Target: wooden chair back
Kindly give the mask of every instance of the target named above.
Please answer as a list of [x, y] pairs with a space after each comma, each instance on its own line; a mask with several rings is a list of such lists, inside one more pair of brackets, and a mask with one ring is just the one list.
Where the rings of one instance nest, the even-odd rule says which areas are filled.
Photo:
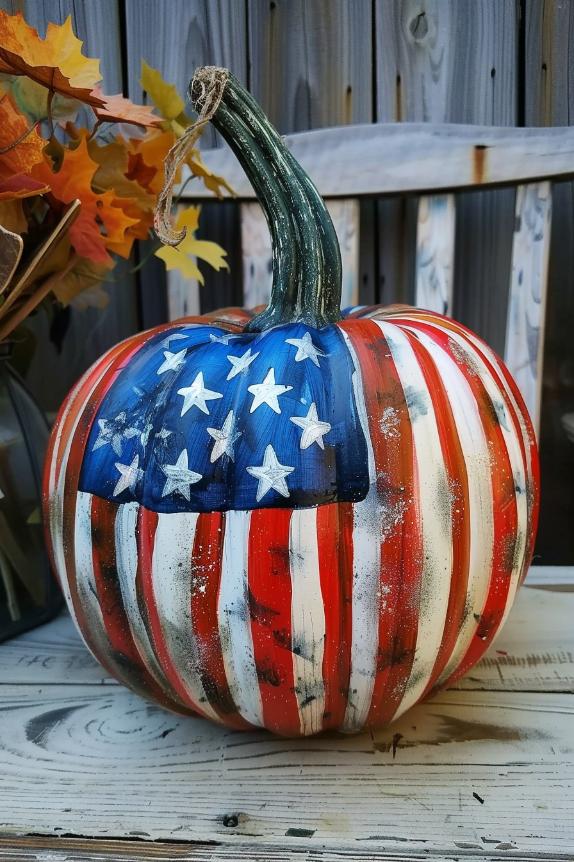
[[[465, 288], [454, 284], [455, 239], [457, 192], [507, 186], [516, 188], [514, 227], [509, 295], [500, 306], [506, 309], [505, 360], [522, 392], [535, 424], [539, 430], [544, 330], [552, 206], [552, 183], [574, 177], [574, 128], [504, 128], [400, 123], [355, 125], [311, 131], [287, 136], [286, 142], [326, 200], [340, 240], [343, 262], [343, 307], [358, 304], [359, 266], [359, 198], [413, 195], [418, 197], [414, 304], [452, 316], [454, 292]], [[241, 230], [244, 265], [244, 302], [249, 307], [267, 301], [270, 283], [270, 241], [265, 221], [250, 184], [231, 151], [224, 147], [202, 153], [209, 169], [224, 175], [236, 192], [241, 211]], [[200, 185], [183, 196], [186, 201], [214, 200]]]

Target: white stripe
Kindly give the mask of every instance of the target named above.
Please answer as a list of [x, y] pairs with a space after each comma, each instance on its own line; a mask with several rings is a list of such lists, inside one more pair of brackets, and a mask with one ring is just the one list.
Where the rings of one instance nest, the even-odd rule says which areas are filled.
[[[523, 458], [519, 442], [520, 429], [517, 429], [509, 410], [505, 406], [500, 388], [488, 369], [478, 351], [473, 351], [467, 342], [466, 348], [472, 355], [480, 377], [500, 418], [500, 427], [509, 457], [512, 473], [511, 479], [514, 483], [517, 512], [516, 543], [514, 554], [514, 563], [504, 613], [498, 629], [500, 631], [513, 603], [522, 569], [526, 547], [528, 520], [526, 477]], [[498, 549], [498, 553], [502, 553], [503, 549]], [[463, 341], [458, 335], [457, 340]]]
[[190, 700], [199, 712], [215, 721], [219, 722], [218, 716], [209, 703], [198, 670], [201, 663], [193, 630], [191, 611], [192, 594], [194, 589], [201, 589], [202, 584], [195, 584], [192, 568], [192, 552], [196, 526], [199, 514], [191, 512], [159, 514], [155, 535], [152, 564], [152, 585], [157, 612], [160, 619], [166, 647], [179, 678]]
[[218, 614], [220, 638], [225, 670], [231, 695], [239, 712], [247, 721], [256, 726], [263, 726], [262, 704], [254, 656], [248, 595], [248, 542], [251, 514], [246, 511], [228, 511], [225, 516], [225, 527], [221, 575], [218, 604]]
[[[476, 399], [469, 384], [455, 362], [442, 347], [420, 330], [412, 329], [431, 357], [439, 373], [448, 397], [467, 470], [470, 532], [470, 547], [468, 580], [464, 621], [458, 634], [451, 656], [438, 680], [439, 684], [448, 678], [463, 658], [474, 637], [477, 626], [477, 619], [483, 610], [490, 584], [492, 569], [494, 526], [490, 452]], [[455, 495], [454, 505], [460, 505], [457, 501]]]
[[325, 695], [322, 669], [325, 639], [325, 614], [320, 579], [317, 527], [317, 508], [294, 510], [291, 518], [289, 540], [292, 597], [291, 602], [292, 647], [295, 688], [299, 711], [301, 731], [302, 735], [309, 735], [322, 731], [325, 702]]
[[138, 566], [137, 528], [139, 504], [135, 502], [119, 505], [114, 526], [117, 576], [126, 618], [128, 622], [133, 641], [143, 664], [150, 675], [164, 691], [169, 692], [173, 689], [167, 680], [155, 655], [147, 630], [145, 622], [140, 612], [136, 590], [136, 578]]
[[370, 436], [360, 365], [352, 344], [345, 331], [341, 330], [355, 368], [353, 376], [353, 387], [356, 405], [367, 448], [369, 481], [370, 485], [367, 497], [353, 506], [353, 575], [352, 598], [352, 625], [349, 693], [342, 730], [346, 732], [355, 732], [361, 729], [365, 722], [370, 708], [377, 668], [379, 617], [379, 593], [381, 569], [381, 525], [380, 502], [376, 485], [376, 469], [372, 444]]
[[402, 386], [406, 396], [414, 443], [415, 495], [422, 530], [422, 572], [417, 639], [414, 660], [404, 696], [394, 717], [400, 715], [421, 697], [431, 676], [442, 639], [450, 590], [452, 566], [452, 526], [450, 492], [432, 400], [420, 366], [406, 335], [397, 325], [376, 321], [387, 341]]
[[490, 348], [471, 333], [466, 333], [466, 336], [472, 343], [478, 351], [484, 354], [497, 371], [497, 377], [500, 387], [505, 393], [507, 397], [510, 401], [518, 418], [526, 457], [526, 472], [530, 482], [533, 479], [531, 449], [532, 443], [536, 443], [536, 437], [533, 427], [530, 431], [527, 427], [523, 411], [519, 406], [514, 394], [511, 389], [507, 381], [505, 376], [500, 369], [502, 363], [500, 359]]

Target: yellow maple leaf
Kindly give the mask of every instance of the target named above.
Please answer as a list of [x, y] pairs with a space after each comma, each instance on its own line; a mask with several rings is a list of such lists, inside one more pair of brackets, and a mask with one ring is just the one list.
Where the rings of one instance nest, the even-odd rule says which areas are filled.
[[45, 39], [41, 39], [36, 29], [28, 25], [21, 13], [10, 15], [0, 9], [0, 72], [10, 75], [25, 75], [43, 86], [67, 96], [76, 98], [95, 107], [103, 105], [102, 99], [92, 90], [101, 78], [99, 60], [85, 57], [81, 51], [83, 43], [74, 35], [70, 15], [62, 25], [48, 23]]
[[[144, 61], [142, 61], [141, 79], [140, 82], [143, 89], [148, 95], [164, 120], [169, 121], [175, 120], [181, 117], [185, 110], [185, 103], [177, 91], [175, 85], [167, 83], [159, 71], [150, 66]], [[179, 126], [183, 125], [180, 120]]]
[[226, 253], [216, 242], [195, 239], [195, 233], [199, 225], [200, 206], [192, 206], [180, 212], [176, 222], [176, 228], [180, 230], [185, 227], [187, 231], [185, 238], [177, 247], [170, 247], [164, 246], [154, 253], [164, 262], [167, 270], [178, 270], [184, 277], [196, 280], [203, 285], [204, 278], [196, 263], [196, 258], [209, 263], [217, 272], [221, 269], [229, 269], [228, 263], [224, 260]]

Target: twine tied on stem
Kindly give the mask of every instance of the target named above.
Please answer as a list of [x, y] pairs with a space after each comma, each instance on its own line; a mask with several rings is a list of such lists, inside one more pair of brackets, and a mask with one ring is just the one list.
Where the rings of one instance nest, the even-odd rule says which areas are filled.
[[155, 208], [154, 217], [154, 229], [161, 243], [175, 247], [186, 237], [187, 228], [175, 232], [171, 219], [171, 211], [175, 178], [181, 166], [201, 135], [204, 126], [212, 119], [220, 104], [229, 76], [228, 69], [212, 66], [197, 68], [189, 87], [189, 95], [193, 93], [195, 102], [200, 108], [197, 119], [190, 125], [170, 149], [166, 157], [164, 167], [164, 183]]

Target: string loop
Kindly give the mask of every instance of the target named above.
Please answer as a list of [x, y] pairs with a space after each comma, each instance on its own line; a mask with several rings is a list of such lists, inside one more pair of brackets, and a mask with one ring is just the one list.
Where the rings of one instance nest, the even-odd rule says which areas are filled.
[[207, 66], [197, 69], [190, 84], [188, 93], [198, 112], [198, 118], [186, 128], [184, 134], [173, 144], [166, 157], [164, 167], [164, 183], [155, 208], [154, 217], [154, 229], [161, 243], [176, 247], [185, 237], [187, 232], [186, 227], [179, 231], [174, 230], [171, 218], [171, 210], [173, 198], [173, 187], [179, 170], [200, 136], [205, 125], [212, 119], [220, 104], [229, 76], [228, 69], [212, 66]]

